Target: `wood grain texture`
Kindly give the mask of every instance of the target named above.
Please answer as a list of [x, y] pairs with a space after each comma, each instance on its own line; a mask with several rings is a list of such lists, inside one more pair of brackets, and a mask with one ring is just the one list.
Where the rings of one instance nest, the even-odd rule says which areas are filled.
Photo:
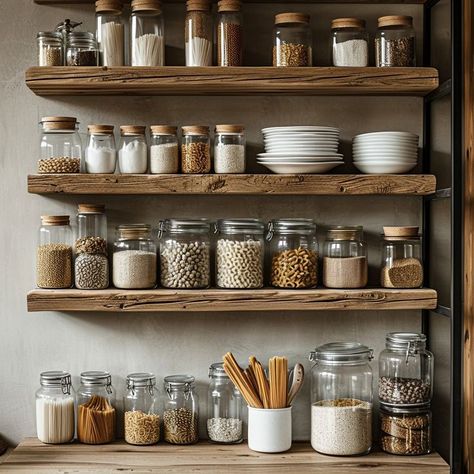
[[252, 95], [275, 94], [304, 95], [414, 95], [423, 96], [435, 89], [438, 85], [438, 71], [432, 68], [375, 68], [317, 67], [289, 68], [259, 67], [166, 67], [31, 67], [26, 72], [26, 84], [37, 95], [196, 95]]
[[[315, 4], [322, 3], [333, 3], [342, 4], [346, 3], [359, 4], [423, 4], [427, 0], [298, 0], [297, 3]], [[96, 0], [34, 0], [34, 3], [48, 5], [84, 4], [93, 4]], [[243, 0], [243, 3], [288, 3], [288, 0]], [[164, 3], [185, 3], [185, 0], [163, 0]]]
[[240, 194], [263, 195], [426, 195], [434, 193], [436, 188], [436, 179], [434, 175], [278, 175], [269, 174], [219, 175], [214, 174], [198, 175], [112, 175], [79, 174], [50, 175], [28, 175], [28, 192], [39, 194], [61, 193], [66, 194], [112, 194], [169, 195]]

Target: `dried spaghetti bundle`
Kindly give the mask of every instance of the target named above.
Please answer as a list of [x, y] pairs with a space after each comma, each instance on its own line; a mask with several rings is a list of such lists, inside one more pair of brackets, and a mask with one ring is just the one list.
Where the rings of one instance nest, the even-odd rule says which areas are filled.
[[77, 433], [79, 441], [86, 444], [104, 444], [113, 441], [115, 437], [115, 408], [112, 406], [107, 398], [97, 395], [93, 395], [89, 401], [78, 406], [78, 418]]

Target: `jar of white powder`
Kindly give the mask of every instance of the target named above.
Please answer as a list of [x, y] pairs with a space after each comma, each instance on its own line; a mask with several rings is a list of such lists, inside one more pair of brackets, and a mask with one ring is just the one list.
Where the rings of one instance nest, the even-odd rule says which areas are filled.
[[123, 174], [143, 174], [147, 172], [148, 163], [147, 156], [147, 145], [145, 133], [147, 127], [143, 126], [125, 125], [120, 127], [121, 137], [119, 151], [119, 171]]
[[150, 172], [153, 174], [171, 174], [178, 173], [179, 169], [179, 148], [177, 134], [177, 127], [165, 125], [151, 125], [151, 134], [152, 132], [150, 151]]
[[223, 173], [227, 174], [245, 173], [246, 165], [246, 157], [245, 142], [244, 127], [241, 125], [216, 125], [215, 132], [214, 159], [214, 169], [215, 173]]
[[98, 173], [109, 174], [115, 172], [116, 164], [116, 148], [114, 134], [113, 135], [114, 125], [88, 125], [88, 131], [89, 135], [88, 142], [85, 152], [86, 173]]
[[332, 21], [332, 53], [334, 66], [359, 67], [364, 67], [368, 66], [368, 44], [369, 38], [365, 28], [365, 21], [354, 18], [339, 18]]

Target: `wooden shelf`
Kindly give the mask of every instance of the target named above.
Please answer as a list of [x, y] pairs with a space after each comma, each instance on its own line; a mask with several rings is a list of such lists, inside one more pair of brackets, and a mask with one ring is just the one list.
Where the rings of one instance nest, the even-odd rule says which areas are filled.
[[432, 68], [375, 68], [317, 67], [289, 68], [259, 67], [167, 67], [31, 67], [26, 72], [26, 84], [35, 93], [42, 96], [55, 95], [69, 96], [74, 95], [261, 95], [268, 94], [309, 95], [406, 95], [424, 96], [438, 87], [438, 71]]
[[[359, 4], [423, 4], [428, 0], [298, 0], [294, 3], [312, 4], [310, 3], [319, 4], [323, 3], [330, 4], [342, 4], [346, 3]], [[93, 4], [96, 0], [34, 0], [34, 3], [41, 4], [57, 5], [78, 4]], [[243, 3], [288, 3], [288, 0], [243, 0]], [[164, 3], [185, 3], [185, 0], [163, 0]]]

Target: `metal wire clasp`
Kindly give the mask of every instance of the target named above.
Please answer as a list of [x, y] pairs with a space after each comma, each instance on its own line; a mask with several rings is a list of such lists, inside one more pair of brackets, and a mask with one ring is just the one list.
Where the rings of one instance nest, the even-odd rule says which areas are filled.
[[61, 378], [61, 389], [63, 394], [65, 394], [70, 395], [71, 391], [71, 387], [72, 383], [70, 374], [66, 376]]

